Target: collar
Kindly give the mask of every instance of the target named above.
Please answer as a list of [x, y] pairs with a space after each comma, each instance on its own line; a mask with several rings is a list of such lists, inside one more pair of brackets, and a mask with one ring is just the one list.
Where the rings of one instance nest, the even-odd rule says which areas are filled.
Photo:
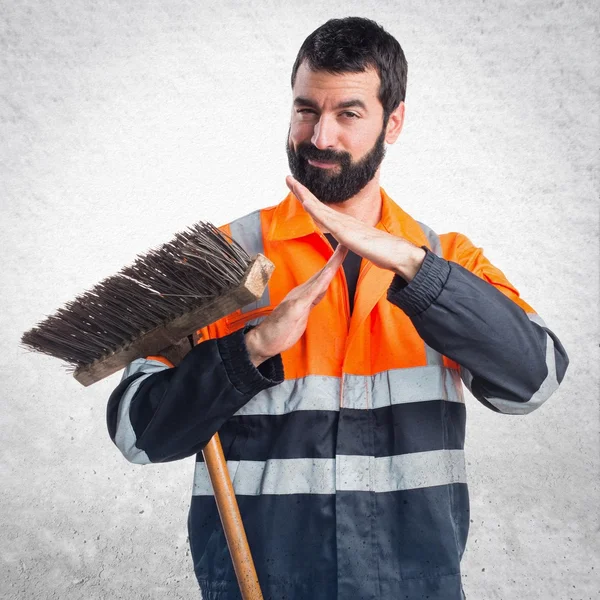
[[[301, 202], [290, 192], [286, 198], [276, 207], [269, 233], [269, 239], [279, 241], [295, 239], [320, 232], [312, 218], [304, 209]], [[380, 188], [382, 206], [381, 219], [376, 228], [405, 239], [418, 246], [429, 246], [428, 240], [418, 223], [392, 200], [382, 188]]]

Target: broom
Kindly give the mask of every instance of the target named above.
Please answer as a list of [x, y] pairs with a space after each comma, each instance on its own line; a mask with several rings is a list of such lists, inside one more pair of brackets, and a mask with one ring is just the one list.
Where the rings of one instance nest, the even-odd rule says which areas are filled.
[[[21, 341], [24, 347], [56, 357], [66, 362], [77, 381], [87, 386], [116, 372], [137, 358], [160, 354], [177, 365], [192, 347], [187, 336], [261, 297], [275, 266], [260, 253], [252, 259], [239, 244], [211, 224], [200, 222], [175, 236], [173, 240], [138, 257], [132, 265], [105, 279], [23, 335]], [[212, 484], [216, 502], [243, 600], [262, 600], [262, 595], [219, 437], [217, 432], [202, 451]]]

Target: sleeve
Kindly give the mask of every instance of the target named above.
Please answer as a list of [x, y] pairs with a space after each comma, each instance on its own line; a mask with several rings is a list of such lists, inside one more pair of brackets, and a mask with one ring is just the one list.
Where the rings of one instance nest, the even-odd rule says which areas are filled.
[[199, 453], [225, 421], [231, 417], [257, 393], [283, 381], [283, 367], [280, 355], [273, 357], [256, 368], [250, 360], [244, 340], [245, 330], [240, 330], [223, 337], [204, 341], [193, 348], [175, 368], [163, 357], [140, 358], [129, 364], [119, 385], [110, 396], [107, 409], [107, 425], [112, 440], [130, 462], [141, 464], [176, 460]]
[[445, 260], [426, 249], [426, 256], [420, 270], [409, 284], [396, 275], [388, 291], [388, 299], [407, 314], [421, 337], [431, 348], [459, 363], [462, 381], [478, 400], [494, 411], [510, 414], [526, 414], [536, 409], [557, 389], [565, 374], [569, 361], [565, 350], [558, 338], [519, 296], [517, 290], [508, 282], [503, 273], [487, 260], [480, 249], [475, 247], [465, 236], [458, 235], [456, 242], [455, 253], [461, 263]]

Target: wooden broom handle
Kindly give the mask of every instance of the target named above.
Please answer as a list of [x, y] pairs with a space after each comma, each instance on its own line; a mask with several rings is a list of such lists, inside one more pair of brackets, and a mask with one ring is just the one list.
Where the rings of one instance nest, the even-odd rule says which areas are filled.
[[[239, 586], [243, 600], [263, 600], [262, 594], [244, 528], [239, 509], [218, 433], [216, 433], [204, 448], [202, 452], [212, 485], [217, 506]], [[163, 350], [159, 353], [169, 359], [173, 365], [178, 365], [191, 348], [189, 340], [185, 338], [179, 342]]]
[[243, 600], [263, 600], [262, 594], [245, 532], [239, 509], [218, 433], [215, 433], [202, 452], [211, 481], [216, 502]]

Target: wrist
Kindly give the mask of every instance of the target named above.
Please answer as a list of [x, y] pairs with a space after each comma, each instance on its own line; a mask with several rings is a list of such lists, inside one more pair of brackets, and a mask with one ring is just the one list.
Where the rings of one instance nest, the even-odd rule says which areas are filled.
[[403, 278], [406, 282], [410, 282], [416, 276], [422, 265], [426, 255], [426, 251], [422, 248], [409, 244], [408, 245], [408, 249], [404, 254], [403, 258], [396, 266], [393, 270], [396, 274]]
[[245, 333], [245, 342], [249, 357], [254, 366], [257, 367], [271, 357], [266, 355], [261, 351], [260, 334], [256, 327]]

